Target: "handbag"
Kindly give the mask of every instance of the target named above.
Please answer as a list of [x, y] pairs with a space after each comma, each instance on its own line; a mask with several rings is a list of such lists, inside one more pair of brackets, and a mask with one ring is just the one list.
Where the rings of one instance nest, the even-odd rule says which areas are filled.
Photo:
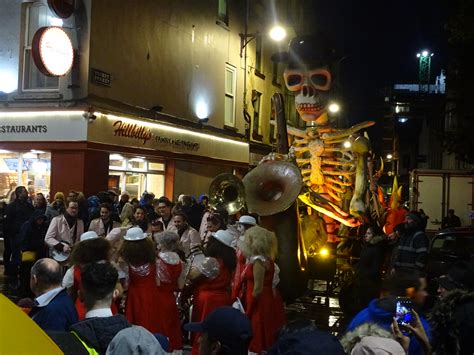
[[36, 261], [37, 254], [36, 251], [24, 251], [23, 253], [22, 251], [21, 261], [24, 262], [30, 262], [32, 263]]

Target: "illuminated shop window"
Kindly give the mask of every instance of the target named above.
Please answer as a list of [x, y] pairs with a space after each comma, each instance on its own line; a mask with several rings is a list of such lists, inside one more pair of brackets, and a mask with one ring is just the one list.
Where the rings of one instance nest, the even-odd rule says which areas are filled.
[[154, 193], [156, 197], [164, 196], [165, 176], [165, 164], [161, 162], [152, 162], [142, 157], [132, 156], [128, 157], [117, 154], [111, 154], [109, 157], [109, 175], [108, 188], [118, 191], [128, 191], [132, 197], [139, 198], [145, 191]]
[[17, 186], [26, 186], [30, 197], [37, 193], [43, 193], [47, 198], [49, 195], [51, 167], [51, 154], [47, 152], [32, 150], [28, 152], [21, 152], [4, 150], [0, 150], [0, 200], [8, 201], [12, 193]]

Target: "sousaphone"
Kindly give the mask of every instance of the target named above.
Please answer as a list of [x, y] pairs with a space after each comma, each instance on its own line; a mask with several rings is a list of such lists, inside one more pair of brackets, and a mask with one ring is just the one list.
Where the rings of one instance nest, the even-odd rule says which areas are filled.
[[256, 213], [261, 216], [269, 216], [287, 210], [296, 200], [301, 190], [303, 183], [299, 169], [291, 162], [275, 160], [269, 160], [260, 164], [247, 174], [243, 179], [243, 183], [245, 187], [245, 195], [249, 212]]
[[235, 175], [228, 173], [224, 173], [215, 177], [211, 183], [209, 190], [209, 204], [213, 209], [224, 208], [231, 215], [235, 214], [245, 206], [246, 197], [245, 196], [245, 189], [241, 180]]

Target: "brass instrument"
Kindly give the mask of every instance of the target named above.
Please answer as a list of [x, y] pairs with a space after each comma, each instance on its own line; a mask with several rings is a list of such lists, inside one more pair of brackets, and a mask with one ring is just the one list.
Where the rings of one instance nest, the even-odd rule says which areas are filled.
[[235, 175], [228, 173], [224, 173], [215, 177], [211, 183], [209, 190], [209, 204], [213, 209], [224, 208], [231, 215], [235, 214], [241, 210], [245, 205], [245, 189], [241, 180]]
[[245, 187], [245, 193], [247, 200], [247, 205], [250, 212], [256, 213], [262, 216], [269, 216], [287, 210], [294, 202], [297, 198], [302, 188], [302, 178], [299, 170], [292, 162], [277, 160], [268, 160], [260, 164], [246, 175], [243, 179], [243, 183]]

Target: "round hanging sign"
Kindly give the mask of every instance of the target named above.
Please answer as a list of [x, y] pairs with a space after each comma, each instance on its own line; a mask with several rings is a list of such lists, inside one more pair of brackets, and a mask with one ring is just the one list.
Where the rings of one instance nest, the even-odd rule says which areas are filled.
[[49, 76], [64, 76], [71, 70], [73, 63], [74, 55], [74, 51], [71, 40], [65, 31], [60, 27], [50, 26], [52, 27], [42, 27], [36, 31], [33, 38], [32, 45], [32, 55], [35, 64], [42, 73]]
[[75, 0], [48, 0], [48, 4], [51, 10], [59, 17], [63, 19], [70, 17], [74, 11], [75, 4]]

